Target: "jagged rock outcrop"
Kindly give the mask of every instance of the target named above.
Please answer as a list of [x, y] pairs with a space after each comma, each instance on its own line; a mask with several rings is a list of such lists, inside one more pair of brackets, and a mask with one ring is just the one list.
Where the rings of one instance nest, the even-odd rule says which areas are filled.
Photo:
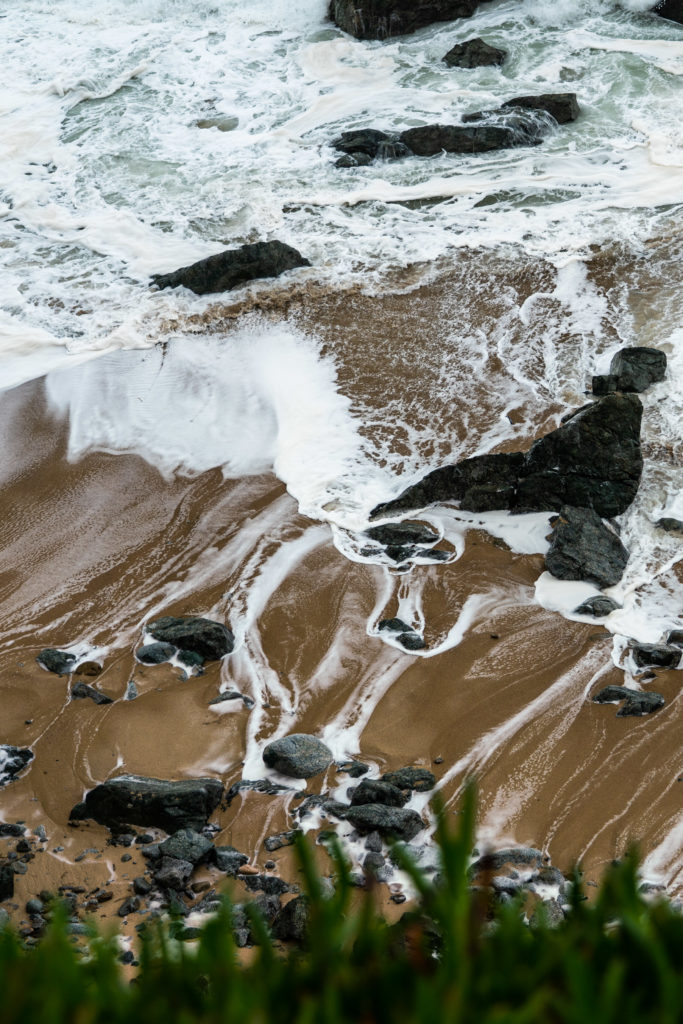
[[329, 7], [329, 16], [339, 28], [359, 39], [383, 39], [398, 35], [411, 33], [432, 23], [452, 20], [471, 16], [477, 9], [480, 0], [331, 0]]
[[312, 265], [293, 247], [275, 240], [268, 242], [259, 242], [224, 251], [170, 273], [152, 275], [152, 283], [161, 289], [183, 286], [200, 295], [226, 291], [252, 280], [260, 278], [274, 278], [289, 270]]
[[479, 37], [475, 37], [452, 47], [442, 59], [446, 66], [470, 69], [482, 66], [501, 66], [506, 59], [507, 51], [492, 46]]
[[461, 508], [475, 512], [499, 509], [526, 511], [558, 511], [564, 505], [592, 509], [603, 518], [611, 518], [624, 512], [636, 496], [643, 465], [640, 443], [641, 403], [636, 395], [616, 393], [608, 395], [578, 410], [559, 427], [534, 443], [526, 454], [520, 452], [479, 456], [435, 470], [394, 499], [376, 506], [369, 518], [384, 518], [439, 502], [459, 502]]
[[84, 801], [73, 808], [71, 815], [72, 820], [93, 819], [115, 830], [122, 825], [139, 825], [145, 827], [158, 827], [172, 834], [183, 828], [198, 830], [204, 827], [221, 799], [223, 787], [219, 780], [210, 778], [189, 779], [170, 781], [132, 775], [124, 775], [104, 782], [88, 792]]
[[596, 513], [589, 509], [580, 509], [564, 506], [554, 523], [550, 547], [545, 558], [545, 568], [557, 578], [564, 580], [584, 580], [593, 582], [600, 587], [614, 586], [621, 579], [628, 560], [628, 552], [614, 531], [608, 527]]

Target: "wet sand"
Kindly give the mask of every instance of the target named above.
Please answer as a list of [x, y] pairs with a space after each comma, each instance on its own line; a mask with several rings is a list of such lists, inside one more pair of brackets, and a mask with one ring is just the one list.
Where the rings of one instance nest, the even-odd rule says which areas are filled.
[[[211, 774], [229, 786], [258, 765], [262, 747], [275, 733], [310, 732], [348, 744], [341, 753], [367, 761], [382, 771], [413, 764], [433, 769], [453, 810], [468, 774], [478, 781], [481, 840], [538, 846], [563, 870], [579, 859], [591, 879], [635, 840], [646, 854], [663, 842], [680, 812], [679, 676], [660, 671], [652, 685], [668, 702], [656, 716], [619, 719], [614, 706], [589, 702], [597, 688], [624, 680], [612, 662], [612, 637], [600, 626], [568, 621], [534, 603], [534, 584], [543, 567], [541, 555], [516, 555], [472, 523], [463, 556], [455, 562], [411, 568], [421, 587], [428, 649], [442, 640], [473, 593], [484, 598], [461, 643], [430, 658], [404, 653], [369, 633], [378, 620], [395, 614], [403, 576], [382, 566], [350, 561], [335, 547], [330, 527], [302, 516], [281, 482], [270, 474], [225, 481], [218, 470], [169, 482], [137, 455], [92, 453], [71, 464], [65, 458], [68, 426], [46, 409], [43, 383], [37, 380], [3, 396], [4, 475], [0, 530], [0, 689], [3, 712], [0, 742], [31, 748], [35, 756], [24, 776], [0, 790], [0, 818], [46, 828], [48, 841], [17, 880], [15, 905], [41, 890], [68, 884], [90, 891], [109, 882], [115, 897], [97, 912], [111, 916], [142, 869], [141, 852], [106, 846], [108, 831], [96, 825], [68, 826], [69, 811], [91, 786], [123, 771], [172, 779]], [[425, 388], [430, 400], [415, 405], [410, 452], [439, 461], [455, 448], [469, 455], [507, 401], [524, 445], [553, 426], [560, 402], [539, 406], [509, 370], [509, 353], [528, 346], [531, 371], [537, 338], [522, 322], [482, 353], [479, 377], [451, 345], [446, 362], [438, 342], [452, 329], [491, 337], [509, 312], [511, 290], [520, 304], [532, 293], [552, 290], [552, 272], [543, 264], [520, 276], [517, 263], [472, 261], [466, 278], [480, 297], [465, 300], [450, 277], [402, 296], [326, 295], [296, 299], [276, 316], [318, 331], [338, 359], [340, 389], [377, 417], [364, 419], [363, 432], [379, 454], [378, 438], [406, 419], [405, 400], [409, 387]], [[229, 624], [239, 638], [235, 653], [189, 680], [171, 666], [145, 667], [134, 661], [143, 622], [160, 614], [205, 615]], [[246, 793], [217, 813], [218, 843], [235, 845], [259, 865], [272, 858], [285, 876], [293, 870], [290, 850], [266, 854], [262, 839], [291, 826], [292, 797]], [[84, 680], [113, 699], [111, 706], [69, 699], [71, 680], [46, 673], [34, 660], [40, 650], [81, 642], [99, 649], [102, 674]], [[220, 689], [238, 689], [255, 701], [251, 710], [240, 700], [209, 706]], [[683, 887], [679, 852], [671, 856], [666, 878], [674, 892]], [[308, 792], [338, 785], [346, 778], [331, 767], [326, 779], [311, 780]], [[444, 375], [463, 379], [456, 398], [441, 387]], [[217, 309], [212, 331], [231, 329]], [[401, 436], [397, 428], [393, 448], [401, 469]], [[139, 696], [124, 700], [131, 679]], [[432, 421], [419, 422], [426, 404]]]

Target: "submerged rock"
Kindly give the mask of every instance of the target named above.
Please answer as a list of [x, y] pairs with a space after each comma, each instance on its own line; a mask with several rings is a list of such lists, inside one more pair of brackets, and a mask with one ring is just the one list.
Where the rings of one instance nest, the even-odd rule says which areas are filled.
[[475, 37], [453, 47], [441, 60], [449, 66], [470, 69], [482, 66], [502, 66], [507, 56], [507, 51], [492, 46], [479, 37]]
[[470, 865], [468, 874], [472, 877], [480, 871], [497, 871], [506, 865], [512, 865], [528, 867], [541, 867], [543, 860], [542, 851], [535, 848], [523, 847], [512, 847], [486, 853]]
[[260, 278], [274, 278], [291, 269], [312, 265], [297, 249], [276, 240], [243, 245], [238, 248], [227, 250], [170, 273], [152, 275], [152, 281], [159, 289], [183, 286], [200, 295], [226, 291], [252, 280]]
[[502, 109], [511, 108], [520, 108], [530, 110], [539, 110], [548, 113], [559, 124], [564, 124], [572, 122], [578, 118], [580, 113], [577, 97], [575, 93], [548, 93], [544, 94], [519, 96], [506, 101], [502, 105]]
[[[0, 745], [0, 786], [5, 785], [15, 779], [28, 765], [33, 760], [34, 754], [29, 748], [21, 748], [11, 745]], [[21, 831], [23, 835], [23, 827]]]
[[603, 595], [598, 595], [590, 598], [585, 601], [573, 611], [577, 614], [596, 617], [603, 617], [608, 615], [613, 611], [619, 609], [621, 606], [611, 598]]
[[641, 403], [635, 394], [608, 394], [578, 410], [559, 427], [534, 443], [526, 454], [520, 452], [478, 456], [433, 471], [394, 499], [376, 506], [370, 518], [385, 517], [438, 502], [458, 501], [463, 509], [478, 511], [501, 509], [524, 511], [557, 511], [564, 505], [594, 509], [599, 516], [611, 518], [624, 512], [636, 496], [643, 465], [640, 443]]
[[50, 672], [60, 675], [67, 675], [73, 672], [75, 663], [77, 659], [73, 654], [55, 649], [46, 648], [42, 650], [36, 659], [38, 663]]
[[406, 650], [411, 651], [416, 651], [426, 649], [426, 644], [423, 638], [417, 633], [412, 631], [410, 632], [403, 633], [397, 636], [398, 643]]
[[372, 129], [358, 129], [345, 132], [331, 142], [332, 147], [342, 153], [356, 157], [361, 154], [372, 160], [378, 156], [380, 146], [397, 138], [383, 131]]
[[644, 392], [651, 384], [664, 380], [667, 366], [667, 357], [663, 351], [647, 347], [630, 347], [619, 350], [612, 359], [610, 366], [610, 375], [617, 377], [617, 390], [628, 392]]
[[162, 828], [171, 834], [182, 828], [201, 829], [207, 824], [208, 819], [219, 803], [223, 789], [221, 782], [210, 778], [188, 779], [177, 781], [169, 781], [132, 775], [124, 775], [104, 782], [87, 793], [84, 801], [72, 810], [71, 817], [76, 820], [91, 818], [107, 826], [117, 828], [123, 824]]
[[146, 628], [156, 639], [164, 643], [199, 655], [206, 661], [219, 660], [234, 649], [234, 635], [224, 624], [200, 617], [174, 617], [168, 616], [146, 624]]
[[631, 652], [635, 663], [639, 668], [660, 667], [666, 669], [673, 669], [677, 668], [683, 656], [683, 651], [680, 647], [666, 644], [635, 644]]
[[359, 39], [383, 39], [398, 35], [411, 33], [430, 24], [471, 16], [476, 10], [480, 0], [331, 0], [329, 7], [329, 16], [339, 28]]
[[449, 125], [433, 124], [407, 129], [400, 134], [399, 139], [416, 156], [432, 156], [442, 152], [461, 154], [485, 153], [497, 150], [526, 146], [540, 140], [534, 126], [530, 123], [525, 127], [505, 124]]
[[353, 806], [347, 809], [344, 816], [361, 835], [377, 831], [383, 838], [397, 838], [408, 842], [424, 828], [424, 824], [418, 813], [411, 809], [392, 807], [376, 804], [364, 804], [357, 806]]
[[683, 648], [683, 630], [678, 629], [669, 631], [666, 638], [666, 645], [672, 645]]
[[81, 682], [76, 682], [71, 689], [71, 695], [72, 699], [91, 699], [96, 705], [104, 705], [113, 703], [112, 699], [99, 691], [93, 687]]
[[294, 734], [268, 743], [263, 752], [263, 760], [267, 766], [289, 777], [307, 779], [325, 771], [333, 761], [333, 754], [322, 741], [312, 735], [304, 734]]
[[628, 560], [628, 552], [616, 534], [592, 510], [563, 506], [559, 516], [554, 522], [551, 543], [545, 559], [545, 568], [557, 578], [564, 580], [587, 580], [601, 587], [611, 587], [620, 581]]

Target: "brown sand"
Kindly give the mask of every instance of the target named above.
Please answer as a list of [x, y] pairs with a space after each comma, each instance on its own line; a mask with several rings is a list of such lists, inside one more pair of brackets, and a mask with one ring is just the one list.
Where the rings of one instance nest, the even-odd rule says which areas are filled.
[[[16, 882], [17, 913], [29, 895], [63, 885], [110, 889], [115, 897], [97, 911], [104, 918], [114, 912], [145, 865], [139, 850], [107, 846], [108, 831], [96, 825], [68, 826], [69, 810], [91, 786], [123, 770], [166, 779], [211, 774], [230, 784], [240, 778], [249, 742], [257, 750], [276, 730], [320, 733], [335, 718], [349, 727], [364, 714], [359, 757], [386, 769], [412, 764], [432, 766], [454, 808], [467, 773], [478, 778], [482, 838], [538, 845], [563, 869], [580, 857], [590, 878], [636, 839], [646, 853], [663, 840], [680, 809], [677, 717], [680, 686], [674, 673], [658, 672], [654, 688], [666, 695], [667, 707], [655, 717], [616, 719], [614, 707], [591, 705], [590, 694], [622, 675], [611, 664], [611, 639], [601, 627], [569, 622], [533, 604], [533, 585], [543, 567], [540, 556], [517, 556], [483, 532], [470, 531], [464, 556], [454, 564], [414, 567], [423, 578], [428, 645], [447, 632], [470, 593], [492, 592], [494, 598], [457, 647], [429, 659], [398, 652], [365, 631], [386, 576], [382, 567], [348, 562], [335, 547], [328, 528], [305, 519], [277, 479], [267, 475], [225, 482], [218, 471], [168, 483], [138, 456], [93, 454], [72, 465], [65, 461], [66, 427], [46, 412], [41, 381], [10, 393], [23, 431], [8, 439], [15, 473], [4, 485], [0, 525], [0, 681], [3, 742], [32, 747], [35, 757], [27, 772], [0, 793], [1, 819], [45, 826], [49, 838]], [[338, 358], [340, 388], [378, 411], [364, 430], [376, 439], [396, 422], [394, 398], [410, 379], [431, 390], [433, 422], [412, 424], [425, 435], [424, 457], [446, 457], [451, 435], [467, 442], [499, 414], [499, 391], [470, 381], [456, 401], [440, 387], [444, 369], [434, 354], [433, 336], [459, 315], [457, 328], [489, 335], [506, 318], [511, 290], [518, 301], [551, 285], [551, 269], [500, 261], [472, 262], [467, 279], [480, 298], [464, 301], [450, 278], [402, 296], [324, 295], [294, 303], [284, 315], [304, 329], [315, 326]], [[242, 650], [187, 681], [171, 666], [143, 667], [134, 660], [143, 621], [157, 614], [208, 614], [238, 629], [254, 575], [283, 544], [309, 535], [307, 552], [272, 592]], [[219, 842], [234, 844], [261, 866], [271, 858], [285, 875], [292, 873], [291, 850], [268, 855], [261, 846], [266, 836], [291, 826], [291, 798], [246, 793], [218, 813]], [[34, 660], [40, 649], [81, 641], [106, 647], [101, 675], [85, 680], [115, 700], [110, 706], [68, 698], [71, 681], [43, 671]], [[520, 388], [514, 419], [527, 442], [553, 425], [558, 401], [533, 409]], [[222, 682], [255, 698], [253, 712], [239, 702], [209, 707]], [[517, 350], [529, 342], [529, 329], [510, 322], [504, 345]], [[500, 351], [489, 351], [484, 379], [505, 377]], [[451, 348], [448, 374], [459, 373], [458, 352]], [[122, 699], [132, 678], [140, 694], [133, 700]], [[261, 715], [257, 733], [249, 740], [250, 715]], [[229, 328], [217, 313], [211, 330]], [[427, 436], [437, 423], [437, 451]], [[218, 885], [219, 876], [205, 868], [205, 878]], [[340, 782], [332, 767], [326, 784]], [[327, 785], [313, 779], [309, 792]]]

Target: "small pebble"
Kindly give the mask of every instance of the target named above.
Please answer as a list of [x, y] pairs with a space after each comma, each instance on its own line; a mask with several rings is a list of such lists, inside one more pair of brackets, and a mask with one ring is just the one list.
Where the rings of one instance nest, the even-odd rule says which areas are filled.
[[239, 873], [245, 875], [257, 875], [260, 873], [258, 868], [246, 864], [240, 866], [238, 870]]
[[266, 870], [273, 870], [276, 866], [276, 862], [272, 860], [270, 860], [266, 862], [264, 866]]

